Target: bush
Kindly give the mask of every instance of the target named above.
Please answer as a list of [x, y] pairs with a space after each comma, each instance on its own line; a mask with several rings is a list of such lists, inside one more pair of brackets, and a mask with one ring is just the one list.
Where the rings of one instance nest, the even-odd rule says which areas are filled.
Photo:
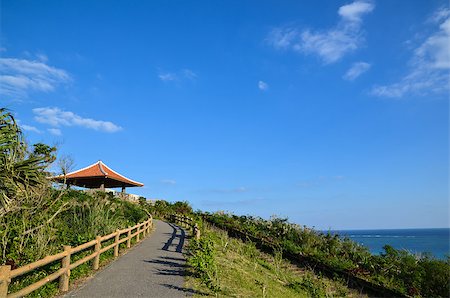
[[201, 282], [214, 292], [218, 292], [220, 288], [217, 281], [217, 266], [215, 262], [215, 252], [214, 243], [212, 239], [207, 235], [205, 235], [199, 240], [192, 239], [188, 247], [188, 251], [191, 256], [188, 260], [188, 263], [191, 267], [195, 276], [200, 278]]

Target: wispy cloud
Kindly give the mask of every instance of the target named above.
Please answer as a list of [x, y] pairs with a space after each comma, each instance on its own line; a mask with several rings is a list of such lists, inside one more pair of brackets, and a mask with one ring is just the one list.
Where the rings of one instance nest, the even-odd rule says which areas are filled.
[[174, 185], [177, 183], [175, 180], [169, 179], [163, 179], [162, 181], [161, 179], [161, 183], [165, 184]]
[[175, 74], [171, 73], [160, 73], [158, 76], [160, 80], [165, 82], [172, 81], [176, 80], [177, 78], [177, 76]]
[[361, 75], [369, 70], [371, 66], [371, 64], [364, 62], [355, 62], [357, 63], [353, 63], [353, 64], [343, 77], [345, 79], [351, 81], [355, 79]]
[[161, 81], [166, 82], [186, 80], [196, 80], [198, 76], [195, 72], [189, 69], [181, 69], [180, 71], [172, 72], [159, 72], [158, 77]]
[[38, 53], [37, 55], [36, 53], [36, 57], [38, 58], [38, 60], [44, 63], [47, 63], [48, 61], [48, 56], [42, 53]]
[[435, 22], [432, 24], [437, 27], [432, 34], [428, 35], [414, 50], [409, 62], [409, 70], [398, 82], [390, 84], [374, 86], [370, 93], [380, 97], [401, 98], [409, 94], [419, 95], [436, 94], [443, 93], [449, 90], [448, 71], [450, 68], [450, 11], [439, 9], [427, 20]]
[[197, 74], [192, 71], [193, 70], [188, 69], [184, 69], [181, 71], [183, 75], [185, 78], [193, 80], [197, 78]]
[[22, 124], [20, 124], [20, 127], [25, 131], [29, 131], [37, 133], [42, 133], [39, 129], [33, 126]]
[[362, 17], [372, 11], [376, 7], [372, 2], [364, 1], [357, 1], [340, 7], [338, 11], [340, 19], [336, 26], [326, 30], [319, 30], [303, 29], [292, 27], [282, 27], [273, 29], [269, 34], [266, 40], [269, 44], [278, 49], [289, 49], [300, 53], [316, 55], [326, 64], [337, 62], [345, 55], [356, 50], [362, 46], [364, 42], [362, 27]]
[[258, 88], [263, 91], [265, 91], [269, 88], [268, 84], [263, 81], [259, 81], [258, 84]]
[[51, 128], [47, 129], [48, 132], [56, 136], [61, 136], [62, 134], [61, 130], [57, 128]]
[[49, 124], [49, 125], [54, 127], [67, 126], [77, 126], [84, 127], [90, 129], [111, 133], [116, 132], [122, 130], [121, 127], [109, 121], [96, 120], [89, 118], [84, 118], [72, 112], [68, 111], [64, 111], [60, 109], [55, 107], [52, 108], [48, 107], [43, 108], [36, 108], [32, 110], [35, 115], [35, 120], [41, 123]]
[[69, 82], [71, 79], [70, 75], [64, 70], [47, 65], [44, 61], [35, 61], [23, 59], [9, 58], [0, 58], [0, 94], [15, 99], [19, 99], [26, 98], [30, 92], [52, 92], [58, 85]]
[[450, 8], [446, 7], [441, 7], [434, 11], [428, 19], [427, 22], [436, 24], [442, 22], [440, 21], [446, 20], [449, 16], [450, 18]]

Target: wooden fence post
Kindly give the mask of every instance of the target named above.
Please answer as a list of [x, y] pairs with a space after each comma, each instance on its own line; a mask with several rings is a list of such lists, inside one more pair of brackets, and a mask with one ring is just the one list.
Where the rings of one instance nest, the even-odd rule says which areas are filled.
[[140, 225], [137, 229], [137, 232], [136, 243], [140, 241], [140, 227], [141, 229]]
[[63, 258], [61, 263], [61, 267], [65, 269], [65, 271], [59, 278], [59, 290], [62, 292], [67, 292], [69, 289], [70, 270], [71, 254], [71, 246], [63, 246], [65, 252], [67, 252], [67, 255]]
[[2, 265], [4, 266], [0, 266], [0, 297], [6, 297], [8, 292], [8, 288], [10, 281], [10, 276], [11, 266], [9, 265]]
[[118, 228], [116, 231], [115, 240], [114, 253], [114, 257], [118, 257], [119, 253], [119, 246], [120, 232]]
[[145, 223], [143, 227], [143, 238], [145, 238], [147, 233], [147, 224], [149, 223]]
[[93, 268], [94, 270], [98, 270], [99, 266], [100, 253], [101, 245], [101, 238], [102, 237], [98, 236], [96, 238], [95, 250], [96, 256], [94, 257]]
[[194, 226], [195, 239], [198, 240], [200, 239], [200, 229], [198, 227], [197, 222]]
[[131, 233], [132, 231], [130, 226], [128, 226], [129, 231], [128, 229], [127, 240], [127, 248], [130, 248], [131, 246]]

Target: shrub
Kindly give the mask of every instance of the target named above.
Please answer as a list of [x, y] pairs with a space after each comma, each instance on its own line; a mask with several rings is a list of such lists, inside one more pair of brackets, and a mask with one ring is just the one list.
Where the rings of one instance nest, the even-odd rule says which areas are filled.
[[188, 263], [193, 270], [195, 276], [199, 278], [206, 286], [214, 292], [218, 292], [220, 289], [217, 279], [217, 266], [215, 262], [215, 252], [214, 243], [212, 239], [208, 235], [204, 235], [201, 239], [198, 240], [192, 239], [189, 245], [188, 251], [192, 256], [188, 259]]

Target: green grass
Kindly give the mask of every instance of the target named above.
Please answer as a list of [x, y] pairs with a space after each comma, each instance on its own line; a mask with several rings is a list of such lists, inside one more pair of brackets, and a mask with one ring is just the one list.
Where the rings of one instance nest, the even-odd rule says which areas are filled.
[[[196, 265], [190, 267], [191, 274], [187, 281], [187, 286], [195, 290], [195, 296], [208, 295], [222, 297], [343, 297], [360, 297], [359, 293], [349, 289], [341, 282], [328, 279], [317, 275], [311, 270], [301, 269], [282, 259], [281, 254], [276, 252], [274, 256], [260, 252], [253, 243], [244, 243], [237, 239], [229, 238], [225, 232], [217, 229], [207, 228], [203, 236], [206, 241], [210, 241], [214, 244], [213, 260], [207, 261], [212, 272], [208, 275], [213, 279], [208, 283], [199, 274]], [[193, 248], [196, 244], [193, 240], [190, 246], [191, 255], [187, 259], [192, 266], [192, 258], [199, 257]]]

